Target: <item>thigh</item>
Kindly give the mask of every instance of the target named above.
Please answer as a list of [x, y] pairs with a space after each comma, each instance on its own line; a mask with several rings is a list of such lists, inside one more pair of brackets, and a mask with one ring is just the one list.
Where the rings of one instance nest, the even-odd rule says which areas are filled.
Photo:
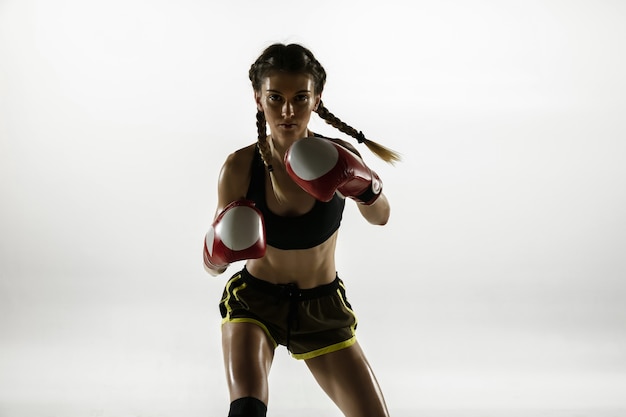
[[382, 392], [371, 368], [359, 344], [355, 343], [351, 347], [331, 353], [306, 360], [307, 365], [322, 388], [342, 411], [346, 417], [388, 417], [388, 413]]
[[231, 401], [244, 397], [254, 397], [262, 401], [267, 405], [268, 401], [268, 377], [274, 355], [274, 346], [263, 329], [254, 323], [227, 323], [222, 325], [222, 344], [226, 374]]

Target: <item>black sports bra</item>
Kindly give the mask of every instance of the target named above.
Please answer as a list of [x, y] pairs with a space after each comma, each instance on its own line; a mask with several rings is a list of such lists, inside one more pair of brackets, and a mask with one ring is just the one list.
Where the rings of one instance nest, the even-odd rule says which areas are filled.
[[274, 213], [267, 207], [265, 190], [266, 170], [257, 145], [252, 164], [251, 179], [246, 198], [255, 202], [256, 206], [264, 216], [267, 244], [279, 249], [306, 249], [314, 247], [322, 243], [332, 236], [339, 227], [341, 222], [345, 204], [345, 200], [336, 194], [328, 203], [316, 200], [312, 209], [303, 215], [295, 216], [280, 216]]

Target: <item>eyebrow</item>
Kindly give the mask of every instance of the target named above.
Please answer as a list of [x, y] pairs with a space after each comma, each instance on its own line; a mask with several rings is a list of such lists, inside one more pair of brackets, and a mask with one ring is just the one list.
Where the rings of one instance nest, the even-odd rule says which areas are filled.
[[[268, 92], [283, 94], [282, 93], [282, 92], [278, 90], [270, 89], [265, 90]], [[300, 90], [296, 92], [296, 94], [307, 93], [311, 93], [311, 90]]]

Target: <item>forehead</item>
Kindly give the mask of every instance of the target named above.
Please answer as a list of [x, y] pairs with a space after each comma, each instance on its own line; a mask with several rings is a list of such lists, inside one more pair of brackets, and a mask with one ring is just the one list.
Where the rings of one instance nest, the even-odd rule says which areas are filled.
[[262, 81], [262, 90], [266, 91], [269, 90], [277, 91], [283, 93], [305, 91], [313, 92], [314, 88], [314, 83], [313, 79], [310, 75], [301, 73], [272, 72]]

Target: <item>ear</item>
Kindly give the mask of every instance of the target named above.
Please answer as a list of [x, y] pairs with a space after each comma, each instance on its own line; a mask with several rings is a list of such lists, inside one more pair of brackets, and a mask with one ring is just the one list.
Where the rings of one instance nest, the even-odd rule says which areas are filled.
[[322, 98], [322, 96], [323, 95], [319, 94], [315, 96], [315, 100], [314, 111], [317, 111], [318, 108]]
[[263, 109], [261, 103], [261, 94], [262, 93], [254, 91], [254, 96], [255, 102], [257, 106], [257, 110], [263, 112]]

